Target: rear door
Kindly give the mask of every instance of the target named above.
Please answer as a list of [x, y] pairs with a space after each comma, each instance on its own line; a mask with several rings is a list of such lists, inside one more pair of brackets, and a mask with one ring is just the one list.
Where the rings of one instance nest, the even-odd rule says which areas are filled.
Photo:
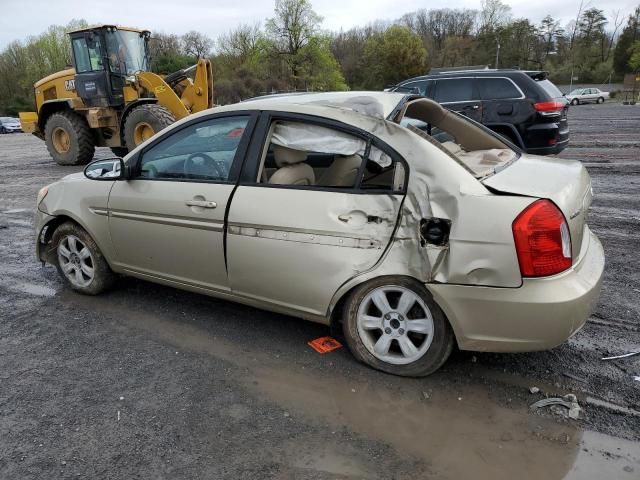
[[[340, 152], [347, 153], [342, 147], [354, 140], [367, 147], [366, 134], [350, 136], [333, 124], [327, 126], [317, 118], [296, 117], [294, 121], [280, 114], [270, 118], [266, 112], [260, 141], [256, 143], [253, 157], [248, 157], [240, 184], [235, 192], [228, 219], [227, 255], [230, 285], [235, 294], [313, 315], [325, 315], [333, 295], [341, 285], [356, 275], [373, 267], [381, 257], [393, 234], [405, 190], [406, 165], [397, 158], [387, 157], [389, 165], [377, 168], [375, 174], [366, 169], [366, 163], [360, 163], [359, 177], [354, 174], [353, 185], [306, 186], [268, 183], [278, 167], [271, 157], [273, 141], [294, 143], [289, 147], [308, 151], [304, 163], [315, 170], [317, 180], [325, 160], [314, 161]], [[279, 121], [310, 127], [303, 135], [288, 137], [277, 130]], [[365, 158], [379, 151], [374, 143], [368, 151], [355, 154]], [[325, 126], [324, 133], [313, 129]]]
[[116, 251], [118, 265], [130, 273], [211, 290], [229, 290], [224, 255], [224, 221], [226, 208], [238, 177], [255, 116], [231, 114], [195, 120], [161, 137], [142, 151], [135, 167], [136, 172], [131, 180], [115, 182], [109, 198], [109, 224], [112, 241]]
[[475, 79], [471, 77], [464, 77], [462, 78], [455, 78], [439, 79], [435, 81], [433, 97], [435, 101], [441, 104], [448, 109], [462, 114], [478, 122], [482, 122], [482, 104], [476, 84]]

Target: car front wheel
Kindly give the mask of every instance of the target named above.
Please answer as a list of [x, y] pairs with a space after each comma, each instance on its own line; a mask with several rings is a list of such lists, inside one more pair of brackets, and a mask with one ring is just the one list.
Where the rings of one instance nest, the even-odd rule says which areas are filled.
[[578, 99], [574, 99], [571, 101], [571, 105], [575, 105], [574, 106], [579, 104], [579, 100]]
[[379, 370], [396, 375], [416, 377], [429, 375], [441, 367], [452, 351], [454, 338], [451, 328], [444, 314], [435, 302], [429, 292], [417, 281], [404, 277], [383, 277], [366, 283], [354, 290], [346, 302], [343, 323], [343, 331], [350, 350], [358, 360]]
[[57, 268], [60, 274], [73, 289], [83, 294], [94, 295], [101, 293], [111, 287], [115, 280], [115, 276], [95, 242], [87, 232], [77, 224], [69, 222], [61, 225], [54, 232], [52, 242], [56, 249]]

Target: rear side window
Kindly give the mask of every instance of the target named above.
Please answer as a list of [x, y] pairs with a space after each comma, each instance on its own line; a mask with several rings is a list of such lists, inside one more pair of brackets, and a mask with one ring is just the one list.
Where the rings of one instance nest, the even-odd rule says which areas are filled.
[[506, 78], [477, 78], [476, 81], [479, 87], [480, 95], [483, 100], [513, 99], [520, 98], [523, 96], [515, 84]]
[[472, 78], [462, 78], [460, 79], [445, 79], [436, 81], [435, 94], [434, 98], [438, 103], [459, 102], [474, 100], [474, 95], [473, 88], [474, 82]]
[[562, 92], [550, 81], [548, 79], [536, 81], [536, 84], [543, 88], [546, 93], [553, 98], [559, 98], [563, 96]]

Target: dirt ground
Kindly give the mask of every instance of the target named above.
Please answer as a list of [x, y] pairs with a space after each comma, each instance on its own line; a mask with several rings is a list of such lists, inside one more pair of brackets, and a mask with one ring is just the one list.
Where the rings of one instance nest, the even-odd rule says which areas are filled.
[[[560, 156], [583, 161], [592, 175], [595, 197], [588, 222], [604, 244], [607, 260], [602, 296], [586, 327], [564, 345], [550, 351], [524, 354], [484, 354], [456, 352], [441, 371], [425, 379], [402, 379], [379, 373], [355, 362], [345, 347], [323, 356], [313, 352], [305, 342], [328, 333], [322, 326], [132, 279], [123, 279], [111, 293], [92, 298], [76, 294], [65, 287], [52, 266], [43, 267], [35, 261], [32, 219], [38, 188], [82, 168], [54, 165], [41, 141], [26, 134], [0, 135], [0, 479], [84, 478], [127, 479], [265, 478], [282, 479], [457, 479], [461, 478], [636, 479], [640, 476], [640, 377], [640, 356], [604, 362], [602, 356], [640, 350], [640, 107], [606, 104], [570, 108], [571, 146]], [[532, 412], [528, 406], [547, 395], [575, 393], [583, 410], [577, 422], [549, 410]], [[111, 154], [101, 148], [98, 157]], [[531, 394], [533, 385], [542, 392]]]

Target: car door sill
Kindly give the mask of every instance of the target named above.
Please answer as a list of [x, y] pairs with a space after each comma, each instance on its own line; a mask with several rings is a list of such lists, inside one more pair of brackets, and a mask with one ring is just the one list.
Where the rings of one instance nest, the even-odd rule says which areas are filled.
[[225, 300], [236, 302], [249, 306], [282, 314], [296, 317], [327, 325], [331, 322], [327, 316], [316, 312], [300, 310], [283, 304], [275, 303], [263, 298], [246, 295], [237, 292], [233, 292], [230, 288], [218, 288], [195, 283], [182, 281], [168, 278], [163, 276], [125, 267], [122, 267], [120, 271], [124, 274], [152, 282], [190, 291]]

